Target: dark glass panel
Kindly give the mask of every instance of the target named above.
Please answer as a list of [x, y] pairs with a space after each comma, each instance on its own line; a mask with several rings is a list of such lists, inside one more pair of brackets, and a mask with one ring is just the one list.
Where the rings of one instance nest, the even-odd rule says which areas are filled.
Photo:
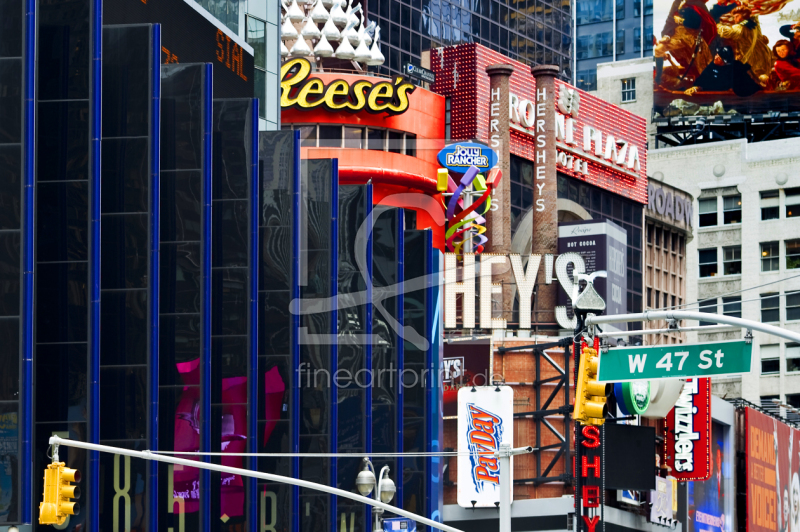
[[102, 320], [101, 339], [102, 365], [119, 365], [146, 364], [148, 340], [147, 329], [147, 317], [148, 313], [147, 302], [148, 295], [146, 290], [129, 290], [125, 291], [101, 291]]
[[[90, 3], [82, 0], [66, 0], [57, 2], [45, 2], [37, 6], [38, 30], [38, 96], [40, 100], [85, 99], [89, 97], [90, 35]], [[39, 114], [40, 117], [51, 118], [46, 114]]]
[[[149, 467], [150, 462], [125, 456], [108, 453], [100, 453], [100, 514], [99, 518], [100, 530], [132, 530], [141, 531], [146, 530], [146, 490]], [[147, 449], [146, 443], [143, 439], [134, 441], [113, 441], [114, 446], [136, 450], [142, 450]]]
[[[268, 424], [273, 421], [288, 420], [289, 416], [287, 405], [292, 374], [290, 356], [273, 355], [266, 357], [259, 357], [259, 372], [260, 376], [258, 381], [259, 391], [258, 418], [261, 421], [267, 420]], [[262, 438], [268, 439], [269, 434], [259, 432], [259, 445], [264, 445]]]
[[22, 38], [23, 18], [22, 11], [23, 3], [16, 0], [0, 0], [0, 58], [7, 57], [20, 57], [22, 54]]
[[[213, 214], [212, 263], [214, 267], [231, 266], [239, 266], [246, 267], [248, 263], [249, 233], [248, 227], [249, 207], [248, 201], [213, 201], [214, 216]], [[246, 174], [242, 180], [246, 180]]]
[[21, 195], [21, 148], [18, 144], [8, 146], [0, 146], [0, 229], [20, 229]]
[[260, 269], [259, 290], [263, 291], [284, 290], [289, 290], [289, 280], [291, 255], [290, 247], [291, 227], [261, 227], [260, 232]]
[[197, 169], [201, 168], [202, 146], [202, 81], [204, 65], [183, 65], [171, 64], [161, 66], [162, 86], [161, 118], [162, 122], [161, 167], [162, 171], [185, 169]]
[[160, 277], [161, 281], [161, 297], [160, 310], [161, 314], [184, 313], [197, 313], [201, 311], [200, 305], [201, 291], [201, 243], [183, 243], [181, 244], [161, 244], [161, 253]]
[[214, 200], [227, 199], [246, 199], [248, 195], [248, 177], [250, 161], [250, 129], [251, 125], [250, 108], [251, 102], [247, 100], [234, 100], [230, 101], [214, 101], [213, 147], [214, 155], [213, 160], [214, 192], [213, 196]]
[[289, 311], [290, 295], [288, 291], [276, 291], [274, 292], [263, 292], [259, 295], [260, 305], [259, 317], [264, 326], [259, 327], [259, 348], [260, 354], [288, 354], [290, 337], [290, 315]]
[[87, 359], [87, 346], [84, 342], [76, 344], [62, 344], [44, 345], [40, 344], [36, 346], [36, 385], [34, 389], [36, 397], [36, 422], [66, 421], [73, 422], [86, 422], [87, 412], [87, 400], [86, 391], [88, 386]]
[[100, 414], [102, 421], [100, 425], [100, 440], [135, 439], [145, 439], [147, 429], [147, 367], [117, 367], [113, 368], [105, 367], [100, 370]]
[[[246, 378], [248, 362], [247, 337], [243, 336], [216, 336], [212, 337], [212, 364], [214, 364], [212, 371], [223, 379], [236, 378]], [[247, 397], [235, 395], [239, 399], [216, 397], [212, 398], [212, 402], [235, 403], [240, 399], [246, 403]], [[221, 361], [217, 366], [217, 361]]]
[[[102, 88], [103, 92], [102, 127], [102, 137], [141, 136], [148, 136], [151, 68], [149, 54], [150, 28], [145, 26], [137, 27], [103, 27], [103, 65]], [[103, 151], [104, 158], [106, 152], [104, 144]]]
[[202, 199], [201, 186], [201, 171], [162, 172], [161, 179], [161, 242], [174, 242], [197, 241], [201, 240], [201, 217]]
[[248, 329], [247, 324], [247, 306], [249, 299], [249, 292], [247, 284], [247, 271], [243, 268], [223, 268], [212, 270], [212, 335], [245, 335]]
[[[264, 530], [286, 531], [291, 529], [291, 501], [293, 490], [292, 486], [284, 484], [264, 484], [258, 483], [258, 499], [259, 523], [265, 526]], [[260, 467], [259, 470], [265, 470]]]
[[3, 466], [4, 485], [3, 489], [4, 505], [4, 517], [7, 523], [14, 523], [19, 521], [19, 505], [21, 498], [19, 490], [19, 472], [18, 463], [19, 455], [20, 427], [19, 404], [17, 400], [12, 403], [0, 404], [0, 418], [5, 436], [3, 444], [0, 448], [0, 462]]
[[101, 220], [101, 281], [103, 289], [142, 288], [147, 288], [148, 259], [149, 255], [148, 228], [149, 222], [147, 214], [128, 214], [124, 215], [102, 215]]
[[136, 139], [103, 139], [102, 144], [101, 199], [101, 213], [147, 212], [149, 207], [148, 190], [149, 169], [148, 164], [148, 138], [138, 138]]
[[184, 366], [188, 371], [199, 367], [200, 345], [200, 317], [196, 315], [185, 315], [169, 316], [161, 315], [160, 320], [160, 365], [160, 386], [181, 385], [187, 383], [182, 376]]
[[[37, 147], [37, 181], [88, 180], [89, 138], [89, 107], [87, 101], [73, 101], [43, 102], [39, 101], [38, 106]], [[43, 72], [44, 68], [41, 64], [37, 72]]]
[[15, 318], [7, 318], [5, 319], [0, 319], [0, 343], [3, 347], [0, 351], [0, 365], [3, 369], [0, 373], [0, 401], [19, 401], [19, 366], [20, 362], [19, 341], [19, 320]]
[[36, 310], [36, 342], [85, 342], [87, 338], [87, 321], [88, 275], [86, 263], [46, 263], [37, 265]]
[[[260, 422], [258, 430], [259, 453], [290, 453], [290, 422], [286, 420], [282, 421], [272, 421]], [[291, 458], [283, 457], [259, 456], [258, 461], [260, 471], [273, 471], [277, 474], [282, 475], [291, 475]], [[270, 402], [269, 391], [267, 394], [267, 402]], [[275, 407], [280, 406], [275, 403]]]
[[0, 232], [0, 316], [15, 316], [19, 314], [20, 291], [20, 232]]
[[[0, 143], [20, 143], [21, 127], [22, 87], [22, 61], [18, 59], [0, 59]], [[0, 16], [2, 16], [2, 3], [0, 3]], [[0, 35], [0, 41], [4, 37]]]

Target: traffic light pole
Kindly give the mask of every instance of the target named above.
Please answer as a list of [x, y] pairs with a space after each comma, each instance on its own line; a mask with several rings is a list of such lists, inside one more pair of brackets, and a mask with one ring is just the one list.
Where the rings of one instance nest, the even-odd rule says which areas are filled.
[[[210, 463], [173, 457], [149, 451], [137, 451], [116, 447], [94, 444], [61, 438], [53, 435], [49, 440], [50, 444], [54, 446], [54, 457], [57, 452], [57, 446], [64, 446], [139, 458], [146, 460], [151, 460], [194, 468], [203, 469], [288, 484], [329, 493], [379, 508], [446, 532], [463, 532], [458, 529], [382, 502], [347, 491], [316, 483], [288, 477], [244, 469], [231, 467]], [[506, 477], [501, 476], [501, 495], [503, 488], [503, 478], [508, 479], [510, 456], [524, 452], [529, 452], [529, 448], [513, 450], [509, 449], [506, 458]], [[504, 532], [510, 532], [510, 484], [505, 481], [508, 500], [508, 527]], [[501, 464], [504, 462], [501, 449]]]

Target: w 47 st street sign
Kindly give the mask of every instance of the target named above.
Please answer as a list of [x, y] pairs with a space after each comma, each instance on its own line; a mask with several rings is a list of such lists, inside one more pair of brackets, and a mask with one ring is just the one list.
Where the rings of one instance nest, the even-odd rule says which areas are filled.
[[750, 372], [752, 344], [745, 341], [727, 341], [692, 345], [678, 344], [662, 346], [647, 346], [615, 348], [601, 354], [599, 361], [598, 381], [612, 382], [692, 377], [706, 377], [716, 375], [726, 375]]

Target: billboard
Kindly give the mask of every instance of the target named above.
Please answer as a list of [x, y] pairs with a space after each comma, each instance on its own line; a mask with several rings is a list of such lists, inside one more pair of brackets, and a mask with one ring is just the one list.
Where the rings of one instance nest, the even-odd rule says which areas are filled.
[[750, 408], [745, 408], [746, 479], [747, 509], [746, 515], [748, 532], [794, 532], [800, 529], [800, 480], [798, 476], [800, 469], [800, 431], [794, 429], [774, 418]]
[[456, 418], [458, 412], [458, 392], [462, 387], [483, 386], [488, 386], [492, 384], [492, 353], [491, 336], [475, 338], [462, 339], [450, 339], [444, 343], [443, 360], [443, 418], [448, 419]]
[[732, 478], [733, 458], [733, 450], [730, 446], [730, 439], [725, 437], [725, 431], [731, 429], [716, 421], [712, 421], [711, 438], [711, 477], [704, 481], [696, 481], [687, 483], [688, 498], [689, 532], [732, 532], [733, 520], [730, 515], [726, 518], [726, 508], [734, 494], [728, 492], [728, 480]]
[[693, 378], [687, 380], [674, 408], [668, 414], [666, 420], [667, 435], [665, 448], [666, 452], [665, 463], [672, 468], [672, 474], [678, 481], [695, 481], [708, 479], [711, 474], [711, 387], [710, 378]]
[[[458, 466], [457, 499], [458, 505], [467, 508], [495, 507], [500, 499], [500, 468], [499, 459], [489, 453], [497, 452], [501, 443], [513, 444], [513, 389], [508, 386], [461, 388], [458, 393]], [[513, 496], [513, 457], [508, 479], [504, 481], [512, 485], [511, 491]]]
[[655, 0], [654, 5], [655, 72], [654, 77], [654, 111], [662, 116], [726, 115], [794, 111], [800, 110], [800, 32], [800, 12], [787, 0], [715, 0], [708, 2], [700, 0]]
[[[587, 221], [559, 223], [558, 254], [573, 252], [580, 254], [584, 260], [586, 273], [592, 273], [596, 271], [607, 271], [607, 278], [597, 277], [592, 284], [606, 303], [605, 315], [627, 314], [627, 230], [605, 219], [604, 221]], [[559, 305], [566, 305], [571, 313], [571, 299], [562, 287], [559, 291]], [[619, 323], [609, 327], [618, 330], [627, 330], [626, 323]]]

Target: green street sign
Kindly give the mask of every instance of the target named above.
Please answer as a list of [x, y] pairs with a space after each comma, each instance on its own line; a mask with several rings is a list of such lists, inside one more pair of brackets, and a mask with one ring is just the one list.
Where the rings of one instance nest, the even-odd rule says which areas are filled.
[[613, 348], [599, 357], [598, 380], [604, 382], [617, 382], [685, 377], [705, 377], [715, 375], [729, 375], [750, 372], [752, 344], [741, 340], [690, 345], [682, 344]]

